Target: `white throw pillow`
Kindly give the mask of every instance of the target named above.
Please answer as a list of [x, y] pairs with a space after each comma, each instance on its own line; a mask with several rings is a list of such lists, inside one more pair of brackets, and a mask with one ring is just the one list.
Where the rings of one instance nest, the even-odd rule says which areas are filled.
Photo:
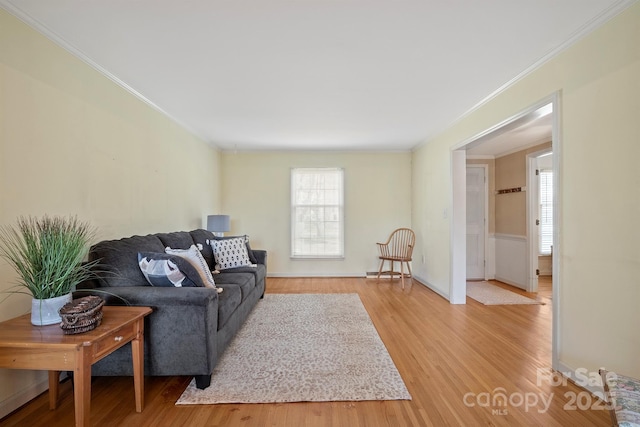
[[190, 262], [197, 270], [202, 280], [206, 287], [215, 288], [217, 289], [218, 293], [222, 292], [222, 288], [217, 288], [212, 275], [205, 260], [197, 246], [191, 245], [190, 249], [173, 249], [169, 247], [165, 247], [165, 253], [183, 258]]
[[246, 246], [246, 237], [242, 236], [241, 237], [219, 240], [209, 240], [210, 244], [212, 247], [216, 264], [216, 270], [222, 270], [246, 266], [255, 266], [251, 263]]

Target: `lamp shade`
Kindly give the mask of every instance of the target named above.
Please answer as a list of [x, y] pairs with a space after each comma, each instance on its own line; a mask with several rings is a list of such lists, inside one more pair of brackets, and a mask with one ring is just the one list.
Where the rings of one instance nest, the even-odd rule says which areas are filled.
[[226, 232], [230, 230], [230, 219], [229, 215], [208, 215], [207, 220], [207, 230], [214, 232]]

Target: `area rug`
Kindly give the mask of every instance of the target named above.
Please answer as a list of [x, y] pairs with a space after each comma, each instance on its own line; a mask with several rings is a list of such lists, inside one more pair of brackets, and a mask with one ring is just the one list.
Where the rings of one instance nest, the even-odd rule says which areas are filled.
[[545, 304], [541, 302], [524, 296], [491, 284], [485, 281], [479, 282], [467, 282], [467, 288], [466, 295], [485, 305], [506, 305], [529, 304]]
[[193, 379], [175, 405], [230, 403], [254, 403], [322, 401], [410, 400], [411, 396], [357, 294], [267, 294], [256, 306], [221, 358], [213, 373], [211, 385], [203, 390], [197, 389]]

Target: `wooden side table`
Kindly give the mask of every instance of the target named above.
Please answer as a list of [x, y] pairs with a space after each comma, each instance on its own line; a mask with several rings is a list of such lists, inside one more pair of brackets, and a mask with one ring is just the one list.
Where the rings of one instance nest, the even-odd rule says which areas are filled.
[[92, 331], [74, 335], [65, 335], [59, 325], [41, 326], [33, 326], [30, 321], [30, 314], [25, 315], [0, 323], [0, 367], [14, 369], [49, 370], [49, 395], [50, 409], [55, 409], [58, 403], [59, 375], [60, 371], [74, 371], [74, 392], [75, 422], [76, 426], [90, 426], [91, 376], [91, 365], [127, 343], [132, 342], [132, 354], [136, 411], [141, 412], [144, 405], [144, 366], [143, 362], [144, 356], [144, 317], [153, 311], [148, 307], [120, 307], [104, 306], [102, 324]]

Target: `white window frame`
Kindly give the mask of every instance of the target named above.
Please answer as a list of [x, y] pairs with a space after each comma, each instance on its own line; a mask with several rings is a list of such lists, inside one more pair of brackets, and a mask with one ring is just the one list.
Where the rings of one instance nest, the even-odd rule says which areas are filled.
[[551, 255], [552, 251], [553, 239], [553, 173], [552, 169], [541, 169], [539, 172], [539, 217], [538, 250], [540, 255]]
[[[344, 168], [291, 168], [291, 244], [290, 255], [292, 259], [344, 259]], [[325, 188], [321, 179], [323, 175], [337, 179], [338, 188]], [[307, 221], [297, 221], [301, 213], [306, 213], [310, 216]], [[304, 188], [305, 184], [301, 181], [305, 175], [308, 177], [307, 182], [310, 188]], [[338, 235], [333, 238], [324, 233], [331, 233], [330, 229]], [[326, 202], [325, 197], [332, 199]]]

